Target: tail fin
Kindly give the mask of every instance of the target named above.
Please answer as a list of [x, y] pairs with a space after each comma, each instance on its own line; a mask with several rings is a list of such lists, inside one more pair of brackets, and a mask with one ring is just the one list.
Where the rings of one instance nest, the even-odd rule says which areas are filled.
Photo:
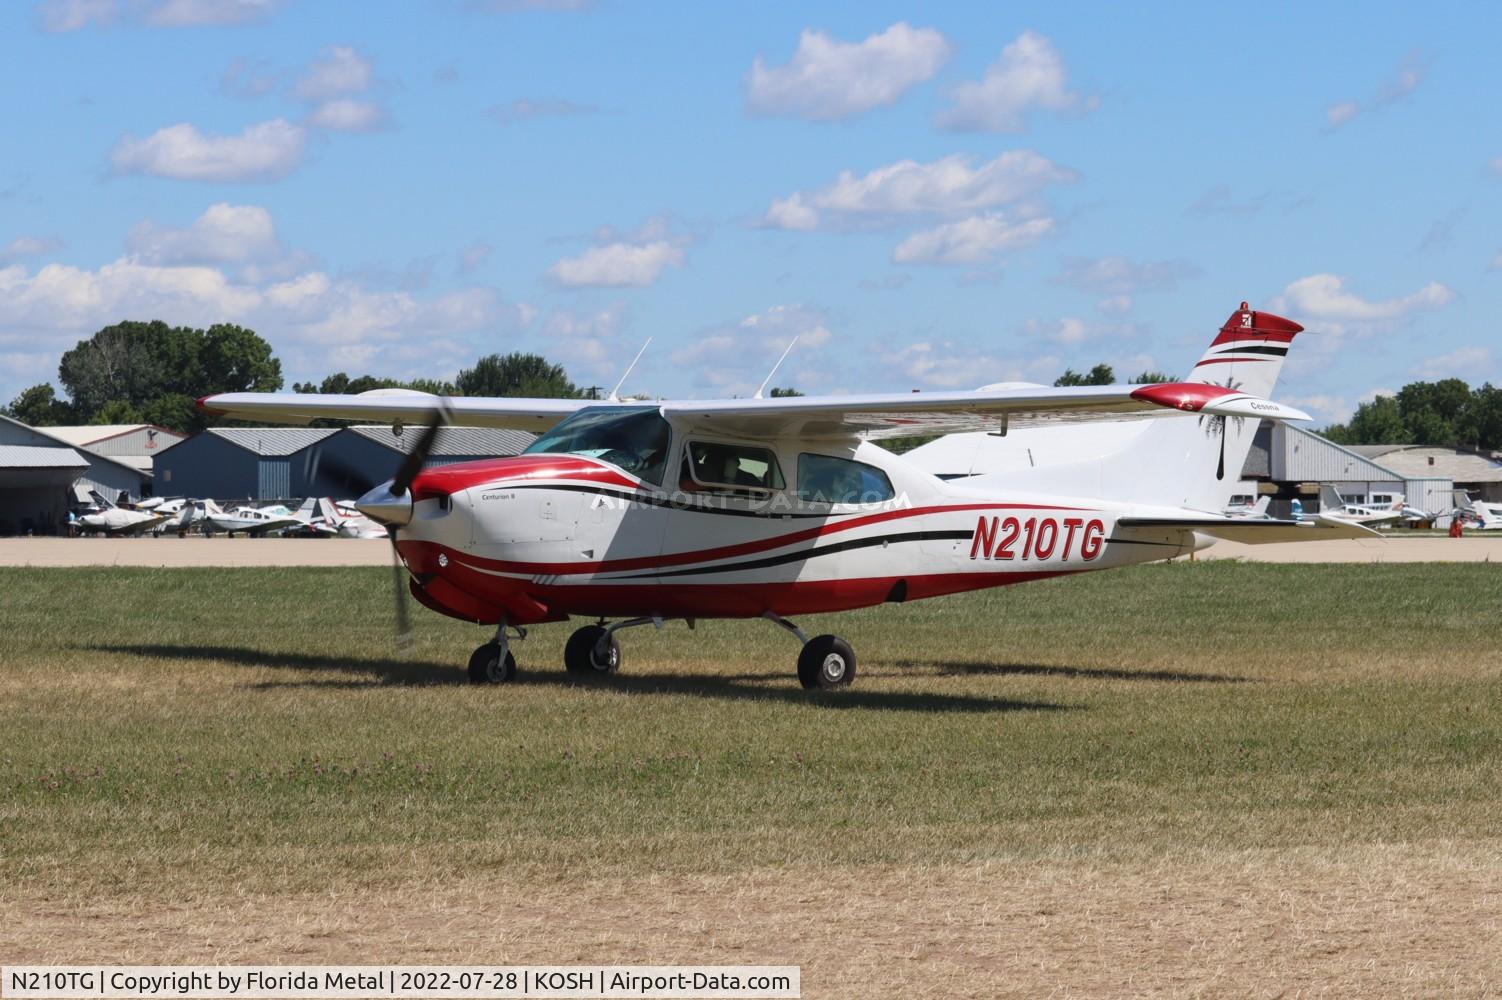
[[1320, 484], [1320, 503], [1322, 512], [1337, 511], [1343, 508], [1345, 503], [1343, 499], [1333, 486], [1326, 484]]
[[1270, 495], [1264, 495], [1257, 500], [1252, 509], [1253, 516], [1260, 517], [1266, 516], [1272, 499]]
[[1454, 489], [1452, 492], [1452, 501], [1455, 507], [1460, 510], [1468, 511], [1472, 509], [1472, 499], [1467, 491], [1460, 489]]
[[1186, 380], [1224, 386], [1265, 398], [1269, 398], [1293, 339], [1303, 328], [1294, 322], [1267, 312], [1251, 310], [1246, 302], [1242, 302], [1240, 308], [1230, 316]]

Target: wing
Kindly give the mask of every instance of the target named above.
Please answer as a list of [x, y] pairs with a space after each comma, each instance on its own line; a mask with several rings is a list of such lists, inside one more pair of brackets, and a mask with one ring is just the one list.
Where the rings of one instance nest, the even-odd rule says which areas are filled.
[[1309, 521], [1240, 519], [1208, 515], [1203, 517], [1122, 517], [1116, 523], [1123, 528], [1163, 528], [1195, 531], [1226, 540], [1248, 544], [1263, 544], [1281, 542], [1327, 540], [1339, 538], [1381, 538], [1380, 533], [1358, 524], [1332, 519], [1321, 519]]
[[1150, 385], [1068, 387], [1062, 388], [1034, 387], [948, 392], [665, 402], [661, 407], [665, 417], [697, 429], [755, 437], [795, 436], [809, 438], [863, 437], [877, 439], [909, 435], [941, 434], [1063, 421], [1109, 420], [1180, 412], [1213, 416], [1284, 420], [1310, 420], [1309, 416], [1296, 409], [1224, 387], [1197, 383], [1167, 383]]
[[426, 393], [398, 390], [376, 390], [354, 395], [285, 393], [226, 393], [199, 398], [197, 407], [207, 414], [260, 422], [306, 424], [317, 418], [325, 418], [419, 425], [428, 421], [441, 403], [450, 410], [452, 423], [465, 426], [495, 427], [541, 432], [583, 407], [594, 405], [608, 405], [589, 400], [488, 397], [439, 397]]

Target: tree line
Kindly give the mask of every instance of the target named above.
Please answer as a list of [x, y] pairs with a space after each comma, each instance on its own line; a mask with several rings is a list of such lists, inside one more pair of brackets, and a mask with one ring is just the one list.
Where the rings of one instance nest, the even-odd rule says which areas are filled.
[[1339, 444], [1409, 444], [1469, 447], [1485, 451], [1502, 450], [1502, 389], [1485, 382], [1474, 390], [1462, 379], [1451, 378], [1434, 382], [1418, 381], [1407, 384], [1394, 395], [1380, 395], [1359, 405], [1348, 421], [1328, 427], [1323, 433]]
[[[236, 391], [275, 392], [284, 388], [282, 368], [269, 343], [252, 330], [232, 324], [217, 324], [204, 329], [149, 322], [126, 321], [101, 329], [61, 356], [58, 375], [65, 397], [49, 381], [25, 389], [3, 409], [6, 414], [33, 426], [150, 423], [189, 435], [219, 421], [200, 413], [194, 402], [200, 396]], [[567, 377], [563, 367], [534, 354], [515, 352], [485, 356], [450, 381], [422, 379], [408, 380], [337, 372], [317, 382], [293, 383], [292, 391], [349, 394], [380, 388], [409, 388], [444, 395], [576, 398], [583, 394]]]

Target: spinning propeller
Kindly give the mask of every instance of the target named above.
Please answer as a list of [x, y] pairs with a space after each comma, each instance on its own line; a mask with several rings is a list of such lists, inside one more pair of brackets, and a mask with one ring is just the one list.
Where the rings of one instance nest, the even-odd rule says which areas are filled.
[[391, 481], [372, 489], [358, 500], [355, 507], [369, 517], [385, 525], [392, 546], [393, 592], [398, 647], [404, 648], [412, 643], [403, 566], [398, 547], [398, 530], [411, 520], [413, 505], [410, 489], [436, 442], [440, 429], [449, 422], [451, 414], [446, 401], [440, 400], [411, 451], [404, 455]]

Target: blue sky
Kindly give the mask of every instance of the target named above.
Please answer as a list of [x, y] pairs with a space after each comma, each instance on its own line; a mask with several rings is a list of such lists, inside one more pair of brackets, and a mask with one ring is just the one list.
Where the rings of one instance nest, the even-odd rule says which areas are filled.
[[647, 336], [654, 342], [626, 389], [676, 397], [749, 393], [794, 334], [801, 339], [779, 380], [813, 392], [958, 387], [1015, 379], [1049, 382], [1066, 366], [1185, 372], [1241, 298], [1305, 323], [1276, 395], [1336, 420], [1362, 399], [1424, 376], [1502, 382], [1502, 117], [1496, 5], [1264, 5], [1187, 10], [1181, 5], [767, 5], [445, 1], [348, 5], [289, 0], [55, 0], [0, 6], [0, 95], [7, 138], [0, 159], [0, 398], [54, 376], [61, 351], [118, 319], [245, 323], [272, 341], [290, 381], [332, 373], [445, 376], [488, 351], [536, 350], [564, 363], [577, 383], [610, 385]]

